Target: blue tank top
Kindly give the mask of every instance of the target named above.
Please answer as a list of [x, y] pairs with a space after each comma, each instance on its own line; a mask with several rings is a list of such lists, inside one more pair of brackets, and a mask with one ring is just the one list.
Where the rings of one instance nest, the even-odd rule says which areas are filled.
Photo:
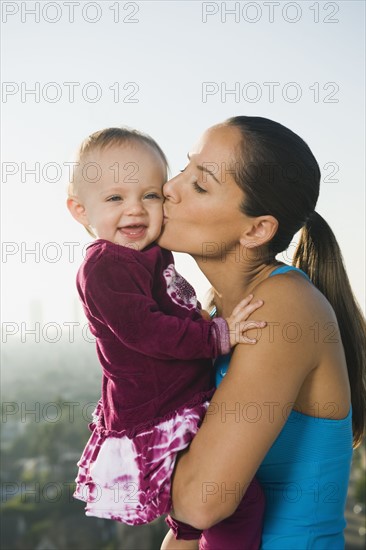
[[[343, 550], [345, 545], [343, 531], [346, 525], [344, 514], [352, 456], [352, 410], [341, 420], [311, 416], [292, 410], [282, 430], [265, 457], [256, 475], [264, 490], [266, 497], [266, 507], [262, 537], [262, 550]], [[217, 358], [215, 365], [216, 385], [220, 384], [229, 366], [230, 354]], [[273, 271], [270, 276], [296, 270], [310, 280], [304, 272], [292, 266], [281, 266]], [[330, 403], [329, 412], [331, 416], [332, 408]]]

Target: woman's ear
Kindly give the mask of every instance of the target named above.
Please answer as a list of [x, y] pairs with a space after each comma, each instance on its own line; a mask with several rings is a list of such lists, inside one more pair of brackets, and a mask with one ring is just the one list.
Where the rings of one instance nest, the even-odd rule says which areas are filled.
[[269, 215], [252, 218], [252, 223], [247, 226], [240, 239], [240, 244], [246, 248], [254, 248], [259, 247], [271, 241], [276, 233], [279, 225], [277, 219]]
[[89, 223], [84, 205], [80, 202], [79, 198], [75, 196], [70, 196], [67, 200], [67, 206], [72, 216], [80, 223], [85, 227], [89, 226]]

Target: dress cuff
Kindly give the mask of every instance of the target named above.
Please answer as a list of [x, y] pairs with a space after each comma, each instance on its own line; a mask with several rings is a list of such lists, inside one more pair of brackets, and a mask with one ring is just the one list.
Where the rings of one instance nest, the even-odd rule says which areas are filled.
[[195, 528], [172, 517], [169, 514], [165, 520], [168, 525], [172, 531], [174, 535], [177, 540], [181, 539], [184, 540], [198, 540], [203, 532]]
[[224, 355], [230, 353], [231, 349], [230, 340], [229, 328], [227, 322], [221, 316], [216, 318], [211, 321], [215, 324], [215, 326], [217, 333], [219, 346], [220, 348], [219, 355]]

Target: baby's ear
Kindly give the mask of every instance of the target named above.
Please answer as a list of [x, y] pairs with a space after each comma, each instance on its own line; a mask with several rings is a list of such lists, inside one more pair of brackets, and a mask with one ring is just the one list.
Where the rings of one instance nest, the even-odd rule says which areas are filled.
[[67, 206], [71, 214], [78, 222], [87, 227], [89, 223], [84, 205], [80, 201], [78, 197], [74, 196], [69, 196], [67, 200]]

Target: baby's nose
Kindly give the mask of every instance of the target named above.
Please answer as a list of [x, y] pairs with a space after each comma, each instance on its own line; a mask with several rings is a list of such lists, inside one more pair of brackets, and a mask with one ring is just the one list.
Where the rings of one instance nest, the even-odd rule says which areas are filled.
[[140, 201], [130, 201], [126, 206], [125, 213], [128, 215], [137, 215], [144, 212], [144, 208], [142, 202]]

